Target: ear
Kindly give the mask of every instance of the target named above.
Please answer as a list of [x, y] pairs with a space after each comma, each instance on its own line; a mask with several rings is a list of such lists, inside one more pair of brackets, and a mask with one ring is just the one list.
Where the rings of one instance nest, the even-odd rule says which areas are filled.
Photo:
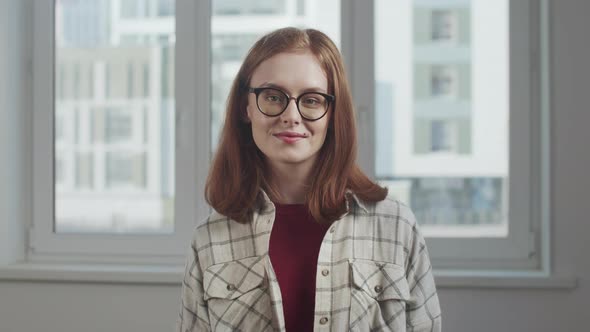
[[241, 116], [241, 120], [245, 123], [251, 123], [249, 108], [248, 105], [244, 110], [240, 112]]

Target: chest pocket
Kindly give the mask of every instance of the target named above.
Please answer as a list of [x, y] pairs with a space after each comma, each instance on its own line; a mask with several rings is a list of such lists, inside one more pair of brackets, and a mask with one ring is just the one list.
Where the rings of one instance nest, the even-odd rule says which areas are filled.
[[250, 257], [210, 266], [204, 271], [203, 278], [204, 299], [207, 303], [210, 325], [213, 331], [221, 330], [246, 331], [254, 330], [259, 331], [271, 330], [272, 316], [270, 296], [268, 290], [264, 261], [263, 257]]
[[403, 267], [395, 264], [368, 260], [356, 259], [349, 262], [351, 282], [350, 330], [355, 331], [379, 330], [392, 331], [405, 331], [406, 325], [406, 319], [405, 315], [406, 303], [410, 298], [410, 292]]

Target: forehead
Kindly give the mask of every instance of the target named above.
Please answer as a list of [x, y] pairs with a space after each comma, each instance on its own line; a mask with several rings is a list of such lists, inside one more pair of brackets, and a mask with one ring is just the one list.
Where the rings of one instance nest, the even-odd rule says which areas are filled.
[[307, 89], [311, 87], [327, 91], [328, 83], [327, 77], [316, 56], [309, 51], [297, 52], [279, 53], [264, 61], [254, 70], [250, 84], [256, 87], [265, 84], [271, 84], [283, 87], [291, 92], [299, 91]]

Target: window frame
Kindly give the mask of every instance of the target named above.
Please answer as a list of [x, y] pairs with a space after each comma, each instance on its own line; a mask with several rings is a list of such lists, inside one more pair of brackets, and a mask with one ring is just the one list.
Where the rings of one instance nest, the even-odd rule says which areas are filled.
[[[198, 45], [211, 45], [211, 1], [176, 1], [176, 57], [175, 76], [176, 84], [175, 189], [175, 232], [170, 235], [54, 234], [53, 229], [53, 209], [54, 94], [55, 88], [54, 69], [54, 14], [54, 1], [44, 0], [34, 3], [33, 58], [33, 209], [29, 232], [27, 260], [34, 262], [69, 262], [182, 264], [193, 228], [209, 214], [210, 210], [202, 196], [211, 156], [211, 113], [194, 111], [210, 108], [210, 48]], [[489, 238], [427, 238], [431, 259], [436, 269], [549, 269], [549, 123], [547, 29], [548, 6], [546, 0], [510, 1], [510, 109], [520, 112], [510, 112], [510, 158], [509, 187], [511, 201], [509, 207], [510, 235], [507, 239]], [[375, 174], [374, 99], [374, 1], [341, 0], [341, 44], [357, 112], [359, 145], [358, 160], [361, 167], [371, 178]], [[46, 105], [53, 105], [49, 113]]]
[[208, 169], [208, 161], [196, 156], [210, 156], [209, 131], [210, 115], [206, 112], [197, 112], [194, 110], [209, 108], [210, 93], [209, 80], [210, 74], [208, 49], [196, 46], [210, 44], [210, 1], [177, 1], [176, 6], [175, 98], [175, 173], [174, 232], [170, 234], [67, 234], [54, 232], [54, 154], [55, 80], [54, 15], [46, 15], [55, 12], [55, 2], [51, 0], [35, 1], [33, 8], [34, 25], [33, 30], [33, 172], [32, 219], [29, 225], [29, 236], [27, 252], [27, 260], [31, 262], [69, 262], [171, 264], [182, 264], [193, 228], [210, 213], [210, 209], [201, 198]]
[[[427, 237], [429, 252], [434, 267], [441, 270], [485, 270], [512, 269], [545, 271], [549, 268], [548, 245], [548, 219], [550, 214], [547, 197], [549, 190], [549, 158], [548, 87], [547, 50], [547, 0], [525, 0], [521, 1], [509, 1], [509, 108], [509, 193], [508, 234], [507, 238]], [[374, 133], [376, 128], [374, 111], [375, 107], [374, 54], [374, 1], [360, 3], [350, 0], [343, 2], [343, 22], [350, 22], [349, 33], [343, 33], [342, 47], [349, 70], [354, 101], [356, 105], [359, 136], [359, 165], [371, 178], [375, 178], [376, 147]]]

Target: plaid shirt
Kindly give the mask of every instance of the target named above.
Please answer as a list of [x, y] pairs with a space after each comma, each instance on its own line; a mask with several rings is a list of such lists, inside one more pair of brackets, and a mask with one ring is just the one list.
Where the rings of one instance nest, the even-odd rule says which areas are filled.
[[[381, 202], [370, 204], [363, 202], [348, 190], [346, 195], [347, 213], [333, 223], [322, 241], [317, 265], [314, 331], [441, 331], [441, 312], [425, 242], [417, 226], [414, 215], [408, 206], [390, 197]], [[195, 230], [188, 256], [182, 290], [182, 306], [176, 331], [285, 331], [281, 293], [269, 256], [269, 241], [275, 215], [274, 205], [262, 190], [260, 197], [263, 201], [262, 208], [255, 212], [251, 223], [241, 224], [215, 212]]]

